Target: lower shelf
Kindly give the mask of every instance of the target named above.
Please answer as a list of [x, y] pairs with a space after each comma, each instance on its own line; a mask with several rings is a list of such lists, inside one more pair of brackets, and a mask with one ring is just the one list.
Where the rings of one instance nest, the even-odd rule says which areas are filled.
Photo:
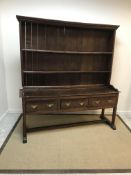
[[97, 124], [105, 123], [109, 125], [111, 128], [115, 130], [116, 128], [114, 124], [114, 127], [109, 119], [108, 120], [105, 116], [101, 118], [101, 119], [89, 121], [77, 122], [64, 124], [60, 124], [47, 126], [35, 127], [31, 128], [27, 128], [27, 132], [32, 132], [40, 130], [50, 130], [62, 128], [72, 127], [84, 125]]
[[26, 117], [27, 116], [23, 115], [23, 123], [24, 121], [23, 130], [23, 143], [27, 143], [27, 133], [30, 132], [38, 131], [43, 130], [43, 131], [46, 130], [52, 130], [62, 128], [72, 127], [86, 125], [97, 124], [101, 124], [101, 123], [109, 125], [113, 130], [116, 130], [115, 122], [116, 112], [116, 108], [114, 108], [113, 111], [112, 119], [111, 121], [107, 118], [106, 118], [104, 114], [104, 110], [102, 110], [102, 112], [100, 116], [97, 120], [87, 121], [82, 121], [69, 123], [63, 124], [59, 124], [44, 126], [34, 127], [28, 128], [30, 127], [26, 127]]

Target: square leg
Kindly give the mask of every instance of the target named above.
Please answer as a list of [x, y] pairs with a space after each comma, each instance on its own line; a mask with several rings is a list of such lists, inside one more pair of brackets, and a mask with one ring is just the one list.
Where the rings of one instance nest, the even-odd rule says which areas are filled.
[[23, 143], [27, 143], [27, 137], [26, 124], [26, 116], [27, 115], [23, 114]]
[[100, 118], [106, 123], [114, 130], [116, 130], [115, 122], [116, 114], [116, 107], [114, 107], [113, 110], [112, 116], [112, 120], [111, 121], [107, 118], [105, 116], [105, 110], [106, 109], [102, 108], [102, 112], [101, 113]]

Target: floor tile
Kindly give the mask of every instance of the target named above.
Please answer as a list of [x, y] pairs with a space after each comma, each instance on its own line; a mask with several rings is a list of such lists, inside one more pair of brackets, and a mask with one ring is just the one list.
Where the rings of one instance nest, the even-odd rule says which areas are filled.
[[7, 113], [7, 115], [3, 118], [2, 119], [0, 122], [0, 148], [1, 148], [6, 139], [14, 126], [19, 118], [20, 114], [16, 113]]

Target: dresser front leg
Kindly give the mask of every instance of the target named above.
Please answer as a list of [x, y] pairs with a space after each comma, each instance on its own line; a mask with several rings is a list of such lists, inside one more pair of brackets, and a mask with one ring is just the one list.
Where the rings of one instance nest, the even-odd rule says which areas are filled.
[[114, 107], [113, 109], [112, 118], [111, 125], [112, 129], [116, 130], [115, 121], [116, 117], [116, 113], [117, 107]]
[[25, 104], [25, 98], [22, 98], [22, 102], [23, 112], [23, 143], [27, 143], [27, 134], [26, 121], [26, 113], [25, 106], [26, 102]]
[[23, 143], [27, 143], [27, 137], [26, 124], [26, 114], [23, 114]]

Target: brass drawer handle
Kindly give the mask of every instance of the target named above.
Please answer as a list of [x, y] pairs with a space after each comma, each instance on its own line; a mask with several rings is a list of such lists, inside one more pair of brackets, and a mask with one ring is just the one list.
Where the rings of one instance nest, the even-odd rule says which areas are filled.
[[48, 107], [51, 108], [55, 105], [53, 104], [47, 104]]
[[80, 106], [83, 106], [84, 104], [84, 102], [80, 102]]
[[72, 103], [65, 103], [65, 104], [68, 108], [71, 104]]
[[100, 101], [98, 100], [94, 102], [97, 104], [100, 104]]
[[32, 110], [33, 109], [37, 109], [38, 105], [31, 105]]
[[108, 100], [108, 103], [112, 103], [112, 100]]

